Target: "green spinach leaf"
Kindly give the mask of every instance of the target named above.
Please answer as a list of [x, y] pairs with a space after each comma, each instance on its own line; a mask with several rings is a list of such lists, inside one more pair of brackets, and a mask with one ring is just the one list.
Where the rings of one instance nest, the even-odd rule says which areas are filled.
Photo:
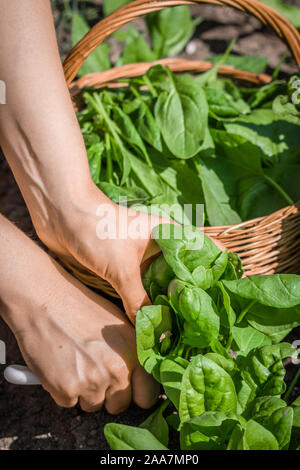
[[222, 368], [213, 361], [203, 356], [199, 355], [193, 357], [190, 364], [185, 371], [182, 382], [182, 389], [180, 399], [179, 412], [182, 424], [192, 418], [200, 415], [206, 411], [218, 411], [227, 413], [236, 411], [237, 403], [237, 399], [234, 384], [229, 374]]
[[179, 76], [175, 76], [168, 70], [169, 78], [168, 91], [162, 91], [159, 96], [155, 108], [155, 117], [161, 131], [164, 140], [168, 148], [173, 155], [180, 159], [188, 159], [194, 156], [199, 150], [204, 139], [207, 122], [208, 108], [204, 91], [200, 85], [187, 75]]
[[147, 25], [153, 49], [157, 59], [169, 56], [173, 56], [179, 54], [186, 45], [194, 33], [196, 24], [202, 20], [193, 21], [188, 6], [178, 6], [180, 7], [166, 9], [162, 11], [152, 13], [147, 16]]
[[[111, 68], [111, 65], [109, 57], [110, 46], [104, 42], [96, 48], [89, 56], [85, 61], [77, 75], [82, 76], [91, 73], [107, 70]], [[83, 17], [80, 14], [76, 13], [72, 15], [71, 35], [72, 41], [72, 46], [75, 46], [89, 31], [89, 26]]]
[[115, 423], [110, 423], [105, 425], [104, 429], [104, 433], [107, 440], [112, 450], [167, 450], [167, 448], [160, 442], [157, 439], [148, 429], [142, 429], [138, 427], [129, 426]]
[[165, 306], [153, 305], [153, 306], [144, 306], [138, 313], [136, 321], [137, 343], [137, 349], [139, 361], [148, 373], [152, 373], [157, 380], [160, 380], [159, 368], [163, 359], [162, 350], [163, 339], [165, 334], [172, 331], [172, 320], [170, 310]]

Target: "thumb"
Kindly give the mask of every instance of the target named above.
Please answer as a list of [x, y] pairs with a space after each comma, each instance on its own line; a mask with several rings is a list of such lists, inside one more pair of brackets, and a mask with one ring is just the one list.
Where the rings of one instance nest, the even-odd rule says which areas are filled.
[[131, 322], [135, 325], [135, 321], [138, 310], [143, 306], [152, 304], [144, 288], [141, 277], [140, 272], [129, 277], [127, 276], [121, 280], [113, 286], [120, 296], [123, 302], [124, 307], [127, 315]]
[[160, 393], [160, 385], [156, 382], [152, 376], [145, 371], [141, 365], [138, 365], [133, 372], [132, 379], [132, 397], [137, 406], [144, 409], [148, 409], [155, 405], [158, 400]]

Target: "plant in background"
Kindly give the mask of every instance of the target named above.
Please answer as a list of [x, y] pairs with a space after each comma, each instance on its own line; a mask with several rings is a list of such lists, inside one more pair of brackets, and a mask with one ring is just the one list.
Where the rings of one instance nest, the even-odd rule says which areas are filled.
[[282, 0], [262, 0], [263, 2], [272, 7], [288, 19], [296, 28], [300, 30], [300, 12], [299, 8], [295, 5], [288, 4]]
[[241, 262], [236, 254], [220, 251], [213, 242], [193, 227], [183, 227], [161, 225], [154, 229], [153, 236], [163, 252], [148, 268], [144, 274], [144, 285], [153, 303], [138, 312], [136, 325], [138, 358], [141, 364], [162, 386], [167, 398], [139, 428], [112, 423], [105, 426], [105, 436], [113, 450], [132, 450], [167, 449], [169, 445], [169, 426], [177, 432], [181, 450], [271, 450], [300, 449], [299, 427], [300, 407], [299, 398], [289, 406], [282, 396], [286, 388], [284, 381], [285, 370], [282, 361], [289, 357], [295, 357], [296, 351], [290, 344], [281, 342], [289, 331], [300, 324], [300, 276], [292, 275], [254, 276], [242, 278]]
[[[141, 33], [135, 27], [131, 26], [126, 30], [120, 31], [113, 35], [125, 45], [116, 65], [122, 65], [130, 63], [156, 60], [165, 57], [178, 55], [183, 50], [193, 35], [196, 27], [202, 20], [201, 18], [193, 19], [188, 6], [173, 7], [147, 15], [145, 23], [145, 30]], [[89, 30], [89, 23], [95, 21], [99, 15], [99, 6], [91, 6], [89, 0], [74, 0], [70, 1], [64, 0], [62, 13], [58, 22], [71, 23], [71, 34], [73, 47]], [[104, 42], [90, 56], [78, 75], [106, 70], [111, 66], [109, 54], [110, 47], [108, 42]], [[247, 56], [229, 55], [224, 63], [245, 70], [257, 73], [261, 73], [267, 68], [267, 59], [255, 56]], [[290, 20], [296, 28], [300, 29], [300, 17], [299, 9], [292, 5], [287, 5], [280, 0], [265, 0], [264, 2], [276, 9]], [[132, 0], [104, 0], [102, 8], [105, 16], [109, 15], [118, 8], [129, 3]], [[56, 8], [56, 0], [52, 0], [53, 8]], [[207, 60], [216, 61], [218, 56]]]
[[128, 3], [133, 0], [103, 0], [103, 9], [105, 16], [107, 16], [117, 9], [124, 5]]
[[[300, 29], [300, 12], [298, 7], [296, 6], [288, 4], [281, 0], [262, 0], [263, 2], [272, 7], [278, 11], [286, 17], [296, 28]], [[118, 8], [130, 2], [132, 0], [104, 0], [104, 12], [106, 16], [111, 13]]]
[[[97, 47], [89, 56], [85, 61], [77, 75], [80, 76], [90, 73], [102, 71], [107, 70], [111, 68], [111, 62], [109, 56], [110, 47], [108, 43], [105, 42]], [[90, 27], [82, 15], [82, 14], [75, 12], [72, 14], [71, 25], [71, 34], [72, 46], [75, 46], [85, 35], [89, 31]]]
[[[115, 33], [114, 37], [124, 43], [123, 50], [118, 60], [117, 65], [122, 65], [130, 63], [156, 60], [166, 56], [172, 56], [181, 52], [194, 34], [196, 26], [202, 19], [193, 20], [187, 6], [180, 6], [175, 8], [153, 13], [148, 15], [145, 25], [145, 34], [140, 33], [133, 25], [126, 30]], [[106, 70], [111, 67], [109, 55], [110, 46], [108, 42], [104, 42], [103, 44], [97, 47], [87, 59], [80, 71], [79, 76], [89, 73]], [[79, 10], [77, 1], [71, 10], [69, 6], [67, 10], [71, 19], [71, 25], [72, 47], [87, 33], [90, 28], [87, 20], [87, 13], [89, 10]], [[129, 2], [120, 0], [113, 1], [103, 2], [103, 10], [105, 15], [109, 14], [117, 8]], [[148, 35], [150, 39], [150, 46], [144, 36]]]

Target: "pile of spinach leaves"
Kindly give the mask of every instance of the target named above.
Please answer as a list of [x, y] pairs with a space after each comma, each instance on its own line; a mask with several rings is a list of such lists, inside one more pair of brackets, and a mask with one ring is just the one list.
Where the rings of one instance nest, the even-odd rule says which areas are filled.
[[193, 212], [188, 221], [182, 213], [176, 217], [165, 206], [191, 204], [196, 211], [196, 204], [205, 204], [206, 225], [229, 225], [260, 216], [267, 215], [300, 199], [300, 118], [299, 105], [293, 104], [292, 97], [296, 97], [298, 80], [295, 75], [289, 81], [276, 80], [260, 88], [238, 88], [233, 81], [217, 76], [220, 59], [212, 70], [195, 77], [189, 74], [174, 75], [169, 69], [158, 66], [152, 68], [143, 76], [130, 80], [128, 85], [116, 90], [105, 89], [101, 91], [87, 89], [83, 94], [87, 107], [77, 115], [85, 141], [93, 180], [113, 201], [118, 202], [125, 197], [129, 206], [142, 205], [147, 207], [164, 205], [164, 214], [183, 223], [195, 224]]
[[144, 274], [144, 285], [154, 305], [144, 307], [138, 312], [136, 325], [138, 358], [141, 364], [162, 385], [167, 398], [139, 428], [112, 423], [105, 426], [105, 436], [113, 450], [166, 450], [169, 445], [169, 428], [178, 433], [181, 450], [273, 450], [300, 449], [300, 397], [290, 404], [286, 403], [291, 390], [282, 396], [287, 388], [284, 381], [285, 371], [282, 361], [289, 357], [296, 357], [297, 353], [291, 345], [280, 341], [295, 327], [300, 325], [300, 276], [288, 274], [242, 278], [243, 271], [238, 255], [220, 251], [213, 242], [191, 226], [183, 228], [179, 226], [161, 225], [154, 229], [153, 234], [163, 253], [150, 265]]

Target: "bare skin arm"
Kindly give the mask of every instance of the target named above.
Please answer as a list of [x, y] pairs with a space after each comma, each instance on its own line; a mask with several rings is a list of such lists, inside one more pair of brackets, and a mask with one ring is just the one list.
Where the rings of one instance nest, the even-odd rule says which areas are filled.
[[135, 340], [135, 331], [116, 306], [87, 289], [66, 272], [49, 256], [4, 218], [0, 215], [0, 314], [14, 333], [26, 363], [39, 377], [43, 386], [51, 395], [58, 405], [72, 407], [79, 401], [83, 411], [96, 411], [104, 405], [109, 413], [117, 414], [125, 410], [133, 399], [141, 407], [146, 408], [152, 406], [158, 397], [159, 387], [137, 362]]
[[[100, 219], [96, 214], [99, 207], [109, 204], [111, 224], [118, 227], [120, 217], [117, 206], [107, 199], [91, 180], [84, 143], [65, 81], [58, 51], [49, 0], [9, 0], [0, 0], [0, 77], [7, 84], [7, 105], [0, 105], [0, 142], [27, 204], [36, 230], [40, 238], [50, 249], [68, 259], [69, 263], [83, 265], [111, 283], [121, 296], [127, 313], [133, 322], [137, 311], [142, 305], [149, 302], [141, 281], [140, 270], [142, 262], [155, 248], [151, 242], [151, 228], [159, 223], [158, 217], [150, 225], [148, 215], [140, 216], [143, 233], [141, 240], [101, 240], [95, 230]], [[124, 209], [123, 214], [130, 222], [135, 218], [135, 214]]]
[[[0, 105], [0, 142], [24, 197], [39, 236], [49, 247], [75, 262], [88, 263], [87, 256], [92, 259], [98, 273], [104, 272], [109, 257], [103, 261], [101, 256], [94, 256], [102, 242], [96, 236], [96, 207], [105, 201], [110, 203], [91, 181], [84, 145], [65, 82], [58, 53], [49, 0], [0, 0], [0, 79], [5, 81], [7, 88], [7, 105]], [[157, 397], [157, 387], [137, 363], [134, 330], [122, 316], [121, 312], [109, 302], [93, 294], [70, 276], [12, 225], [0, 216], [0, 314], [14, 332], [27, 364], [39, 377], [44, 387], [61, 406], [73, 406], [79, 399], [83, 410], [94, 411], [104, 403], [109, 412], [116, 413], [126, 408], [132, 398], [140, 406], [151, 406]], [[110, 270], [115, 273], [117, 266]]]
[[0, 20], [0, 77], [6, 84], [7, 90], [6, 105], [0, 106], [0, 122], [1, 144], [30, 210], [32, 218], [40, 232], [48, 232], [50, 211], [68, 210], [71, 206], [91, 184], [87, 159], [85, 158], [85, 149], [65, 81], [58, 51], [49, 0], [39, 0], [13, 1], [0, 0], [1, 15]]
[[[0, 105], [0, 142], [27, 204], [36, 230], [40, 238], [49, 248], [63, 257], [71, 264], [83, 266], [110, 282], [122, 298], [127, 315], [133, 323], [138, 309], [149, 301], [142, 284], [140, 272], [143, 263], [157, 252], [157, 246], [151, 240], [152, 227], [161, 222], [160, 218], [141, 214], [137, 217], [135, 213], [112, 203], [93, 183], [90, 176], [84, 143], [65, 81], [58, 51], [49, 0], [0, 0], [0, 78], [7, 84], [7, 105]], [[111, 227], [118, 228], [124, 219], [139, 225], [140, 235], [138, 239], [128, 236], [122, 239], [117, 237], [102, 239], [105, 231], [102, 224], [104, 216]], [[99, 215], [99, 207], [109, 207], [109, 215]]]

